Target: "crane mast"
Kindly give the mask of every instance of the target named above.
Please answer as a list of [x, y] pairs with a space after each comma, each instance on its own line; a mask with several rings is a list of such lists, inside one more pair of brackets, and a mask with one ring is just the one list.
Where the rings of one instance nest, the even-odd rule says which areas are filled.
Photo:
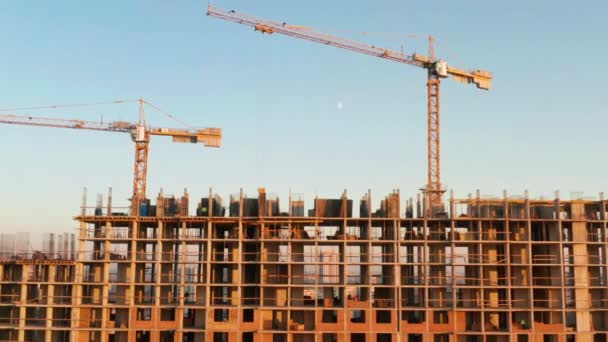
[[[149, 133], [146, 129], [145, 114], [143, 106], [144, 104], [143, 99], [139, 99], [139, 120], [134, 133], [135, 133], [132, 137], [135, 143], [134, 177], [133, 186], [133, 204], [135, 208], [139, 208], [140, 206], [140, 202], [145, 199], [146, 191], [147, 167], [149, 147]], [[134, 211], [139, 211], [138, 209]]]
[[272, 34], [276, 33], [328, 45], [417, 67], [427, 69], [427, 98], [428, 102], [427, 133], [427, 184], [422, 188], [427, 196], [429, 215], [434, 211], [443, 211], [443, 204], [442, 197], [444, 190], [441, 183], [440, 142], [440, 90], [441, 78], [450, 77], [455, 80], [467, 84], [474, 84], [480, 89], [489, 90], [493, 77], [490, 72], [481, 70], [469, 71], [451, 66], [446, 62], [436, 58], [434, 48], [434, 38], [429, 35], [429, 51], [428, 56], [416, 54], [406, 54], [388, 49], [318, 32], [306, 27], [277, 22], [258, 18], [231, 10], [222, 9], [209, 4], [206, 15], [248, 26], [263, 34]]
[[123, 133], [129, 133], [135, 144], [134, 173], [131, 212], [134, 216], [138, 216], [140, 203], [146, 198], [147, 168], [150, 138], [151, 135], [172, 137], [172, 142], [183, 143], [201, 143], [208, 147], [220, 147], [222, 135], [221, 128], [186, 129], [147, 127], [144, 108], [145, 100], [139, 98], [139, 118], [137, 123], [118, 121], [105, 123], [81, 120], [50, 118], [10, 114], [0, 114], [0, 123], [18, 125], [89, 130]]
[[[441, 81], [437, 72], [432, 68], [428, 68], [427, 75], [427, 99], [428, 105], [427, 114], [427, 183], [423, 190], [427, 195], [429, 207], [441, 207], [444, 190], [441, 183], [441, 174], [440, 125], [440, 85]], [[436, 63], [436, 58], [434, 48], [434, 37], [429, 35], [429, 59], [431, 63]]]

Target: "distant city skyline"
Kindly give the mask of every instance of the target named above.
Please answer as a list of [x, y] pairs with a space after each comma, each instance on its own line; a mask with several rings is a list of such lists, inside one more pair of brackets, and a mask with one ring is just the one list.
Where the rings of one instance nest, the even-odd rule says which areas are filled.
[[30, 257], [37, 252], [41, 252], [48, 258], [71, 258], [73, 257], [77, 247], [74, 233], [62, 232], [34, 232], [36, 233], [22, 232], [10, 233], [2, 232], [0, 235], [0, 255], [5, 258], [9, 259], [13, 257]]

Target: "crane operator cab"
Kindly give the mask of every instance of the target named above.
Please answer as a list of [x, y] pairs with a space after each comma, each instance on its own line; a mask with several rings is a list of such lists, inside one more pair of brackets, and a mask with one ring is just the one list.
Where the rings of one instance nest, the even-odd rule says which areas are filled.
[[438, 76], [443, 78], [447, 78], [448, 76], [448, 69], [447, 62], [443, 60], [437, 60], [434, 64], [434, 73]]
[[145, 127], [141, 125], [136, 125], [133, 129], [131, 133], [131, 137], [133, 141], [137, 143], [142, 142], [147, 142], [148, 140], [146, 132], [146, 127]]

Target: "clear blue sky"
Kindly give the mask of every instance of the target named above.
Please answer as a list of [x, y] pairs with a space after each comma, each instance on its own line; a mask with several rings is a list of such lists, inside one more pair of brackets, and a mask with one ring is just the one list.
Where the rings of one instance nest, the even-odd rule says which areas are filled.
[[[345, 187], [356, 201], [370, 187], [378, 200], [393, 188], [400, 188], [404, 196], [413, 196], [426, 179], [426, 99], [424, 70], [287, 37], [263, 36], [246, 27], [205, 16], [205, 1], [95, 1], [2, 1], [0, 8], [2, 90], [0, 94], [0, 108], [145, 98], [194, 126], [220, 126], [224, 131], [223, 148], [216, 150], [172, 143], [164, 138], [152, 140], [149, 170], [149, 194], [155, 196], [160, 187], [178, 195], [187, 186], [193, 198], [201, 197], [211, 186], [226, 197], [242, 188], [252, 196], [261, 185], [285, 199], [290, 190], [312, 196], [337, 197]], [[605, 148], [607, 119], [604, 98], [607, 50], [605, 14], [608, 6], [602, 1], [459, 1], [406, 2], [402, 1], [249, 1], [223, 0], [214, 4], [259, 16], [309, 26], [338, 34], [362, 31], [435, 34], [443, 44], [438, 54], [457, 66], [493, 70], [496, 86], [489, 93], [451, 81], [442, 83], [442, 122], [443, 180], [460, 197], [479, 188], [483, 194], [500, 194], [503, 189], [519, 194], [528, 188], [533, 196], [551, 196], [559, 188], [565, 198], [572, 191], [582, 191], [591, 196], [607, 189]], [[116, 202], [124, 204], [131, 191], [133, 147], [127, 135], [0, 125], [1, 231], [63, 231], [77, 226], [70, 218], [77, 213], [83, 185], [89, 187], [90, 198], [113, 185]], [[137, 110], [134, 104], [40, 111], [19, 111], [24, 114], [97, 120], [136, 120]], [[424, 51], [426, 42], [392, 35], [364, 37], [347, 33], [348, 37], [391, 48]], [[173, 127], [179, 124], [149, 111], [150, 124]]]

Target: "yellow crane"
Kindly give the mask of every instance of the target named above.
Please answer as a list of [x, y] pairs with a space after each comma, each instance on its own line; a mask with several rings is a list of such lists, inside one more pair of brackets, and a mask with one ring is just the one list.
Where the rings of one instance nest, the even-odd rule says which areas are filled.
[[319, 32], [305, 26], [292, 25], [254, 17], [234, 10], [226, 10], [208, 4], [207, 15], [221, 19], [252, 27], [257, 32], [270, 35], [276, 33], [349, 50], [425, 69], [427, 73], [427, 95], [428, 107], [427, 138], [428, 158], [427, 183], [423, 189], [428, 197], [429, 210], [443, 211], [442, 197], [444, 190], [441, 183], [440, 144], [440, 79], [449, 77], [463, 83], [476, 85], [478, 89], [489, 90], [494, 76], [488, 71], [478, 70], [468, 71], [451, 65], [435, 56], [434, 38], [429, 35], [429, 51], [428, 56], [417, 54], [406, 54], [388, 49], [342, 38]]
[[[180, 143], [200, 143], [207, 147], [220, 147], [222, 135], [221, 128], [187, 129], [165, 128], [149, 127], [146, 122], [144, 104], [150, 104], [143, 99], [139, 99], [139, 119], [137, 123], [121, 121], [107, 122], [97, 122], [74, 119], [61, 119], [8, 114], [0, 114], [0, 123], [8, 124], [89, 130], [123, 133], [128, 133], [135, 144], [135, 151], [132, 208], [132, 215], [139, 215], [139, 203], [146, 198], [147, 167], [148, 159], [150, 136], [170, 136], [173, 142]], [[59, 106], [51, 106], [55, 108]]]

